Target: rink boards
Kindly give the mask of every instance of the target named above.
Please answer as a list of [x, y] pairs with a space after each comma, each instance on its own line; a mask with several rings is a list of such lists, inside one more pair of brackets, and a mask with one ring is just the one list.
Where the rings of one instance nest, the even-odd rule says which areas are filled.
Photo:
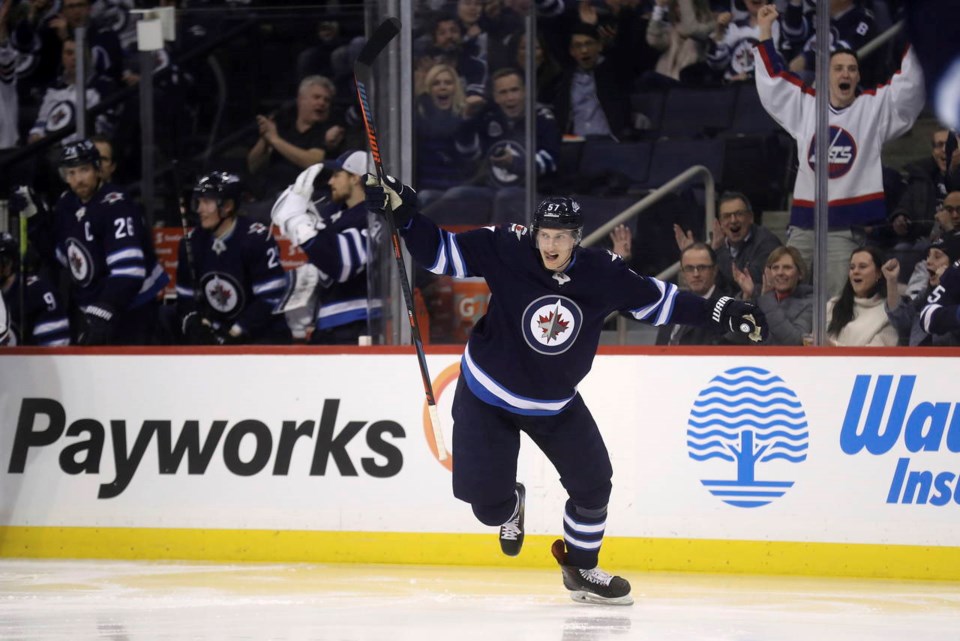
[[[501, 557], [493, 530], [475, 522], [469, 507], [450, 495], [450, 459], [440, 462], [426, 419], [423, 390], [413, 350], [377, 347], [336, 349], [183, 350], [13, 351], [0, 355], [0, 556], [409, 563], [548, 566], [550, 542], [560, 534], [564, 494], [554, 469], [524, 436], [518, 474], [527, 486], [527, 541], [520, 558]], [[603, 348], [580, 390], [603, 432], [614, 465], [614, 484], [603, 551], [604, 564], [614, 568], [960, 579], [960, 390], [960, 362], [954, 351], [786, 349], [776, 351], [636, 348]], [[436, 348], [427, 355], [448, 449], [451, 438], [450, 408], [458, 374], [459, 350]]]

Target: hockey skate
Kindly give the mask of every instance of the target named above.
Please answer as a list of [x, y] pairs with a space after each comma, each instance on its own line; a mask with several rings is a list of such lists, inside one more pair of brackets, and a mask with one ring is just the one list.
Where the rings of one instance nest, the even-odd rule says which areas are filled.
[[502, 552], [508, 556], [517, 556], [520, 552], [523, 544], [524, 536], [524, 518], [525, 496], [525, 486], [521, 483], [517, 482], [515, 486], [515, 491], [518, 499], [516, 511], [512, 517], [500, 527], [499, 538]]
[[630, 593], [631, 588], [629, 582], [622, 577], [610, 575], [598, 568], [587, 570], [566, 565], [567, 556], [563, 540], [558, 539], [552, 545], [551, 552], [561, 566], [564, 585], [570, 592], [570, 596], [574, 601], [587, 603], [617, 605], [633, 605], [633, 599]]

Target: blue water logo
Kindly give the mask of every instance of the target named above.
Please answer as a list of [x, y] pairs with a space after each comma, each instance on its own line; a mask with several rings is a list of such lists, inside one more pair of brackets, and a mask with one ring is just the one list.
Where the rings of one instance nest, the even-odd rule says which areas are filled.
[[793, 485], [793, 466], [806, 460], [809, 433], [805, 413], [797, 396], [780, 377], [764, 369], [755, 367], [736, 367], [728, 370], [713, 378], [700, 393], [693, 405], [688, 422], [687, 443], [690, 458], [705, 465], [713, 476], [732, 474], [734, 478], [704, 478], [700, 481], [715, 496], [731, 506], [749, 508], [764, 506], [782, 495]]

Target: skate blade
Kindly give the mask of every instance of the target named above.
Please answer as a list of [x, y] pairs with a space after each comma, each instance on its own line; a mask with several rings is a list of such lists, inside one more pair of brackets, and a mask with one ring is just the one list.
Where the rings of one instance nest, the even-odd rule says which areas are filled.
[[609, 598], [605, 598], [586, 591], [575, 590], [570, 592], [571, 599], [577, 602], [583, 603], [605, 605], [632, 605], [634, 601], [630, 593], [621, 597]]

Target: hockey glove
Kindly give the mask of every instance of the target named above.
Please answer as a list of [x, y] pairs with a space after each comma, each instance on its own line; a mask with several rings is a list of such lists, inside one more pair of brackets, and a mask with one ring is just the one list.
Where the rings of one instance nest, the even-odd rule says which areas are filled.
[[296, 192], [296, 183], [282, 193], [276, 202], [271, 212], [271, 221], [279, 227], [283, 236], [291, 240], [294, 245], [302, 246], [317, 235], [318, 231], [325, 227], [310, 199]]
[[182, 333], [185, 340], [188, 345], [218, 345], [224, 343], [215, 330], [210, 321], [197, 312], [191, 312], [182, 320]]
[[761, 343], [767, 336], [769, 332], [763, 312], [756, 305], [727, 296], [724, 296], [712, 301], [712, 321], [716, 324], [725, 332], [729, 331], [740, 337], [745, 338], [754, 343]]
[[30, 186], [26, 185], [19, 185], [12, 192], [10, 202], [10, 209], [12, 214], [17, 215], [21, 215], [25, 218], [29, 219], [37, 214], [45, 211], [45, 206], [42, 200], [38, 197]]
[[88, 305], [83, 310], [82, 326], [77, 340], [78, 344], [83, 346], [104, 345], [110, 344], [113, 333], [113, 312], [109, 307], [102, 305]]
[[291, 189], [295, 193], [300, 195], [307, 200], [312, 200], [316, 182], [318, 177], [320, 177], [324, 170], [324, 163], [317, 163], [309, 167], [299, 174]]
[[396, 179], [390, 176], [385, 177], [383, 183], [373, 174], [366, 174], [365, 179], [366, 205], [368, 210], [384, 215], [388, 209], [392, 211], [396, 226], [402, 228], [406, 226], [416, 211], [417, 197], [414, 189], [401, 183]]

